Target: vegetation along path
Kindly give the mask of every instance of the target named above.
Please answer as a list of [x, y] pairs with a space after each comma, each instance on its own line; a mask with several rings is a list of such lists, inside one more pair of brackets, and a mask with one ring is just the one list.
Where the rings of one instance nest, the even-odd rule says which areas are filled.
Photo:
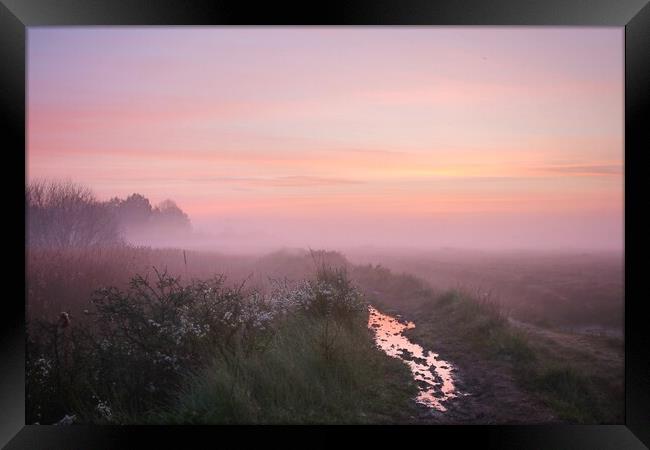
[[[410, 367], [414, 379], [418, 387], [418, 394], [415, 400], [418, 412], [414, 419], [422, 423], [527, 423], [556, 421], [553, 412], [519, 388], [506, 367], [493, 364], [483, 360], [477, 360], [475, 354], [470, 354], [464, 357], [454, 352], [455, 364], [445, 361], [437, 354], [411, 341], [404, 333], [417, 328], [413, 322], [399, 320], [399, 314], [394, 317], [382, 313], [371, 306], [369, 326], [375, 333], [375, 342], [387, 355], [400, 359]], [[451, 350], [447, 345], [443, 345], [445, 352]]]

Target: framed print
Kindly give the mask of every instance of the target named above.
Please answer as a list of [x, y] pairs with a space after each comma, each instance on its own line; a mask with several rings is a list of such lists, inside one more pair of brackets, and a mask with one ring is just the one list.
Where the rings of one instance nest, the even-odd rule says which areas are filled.
[[218, 442], [226, 432], [239, 439], [285, 431], [339, 441], [341, 432], [361, 432], [371, 440], [416, 435], [429, 442], [504, 448], [647, 448], [650, 438], [648, 336], [644, 313], [645, 169], [650, 7], [643, 1], [550, 2], [544, 5], [509, 2], [361, 2], [282, 10], [220, 2], [19, 2], [2, 0], [3, 105], [5, 109], [7, 168], [17, 209], [24, 204], [24, 223], [7, 213], [8, 241], [24, 232], [24, 266], [11, 261], [10, 270], [24, 270], [24, 295], [6, 294], [3, 337], [3, 444], [8, 448], [112, 448], [196, 446], [197, 439]]

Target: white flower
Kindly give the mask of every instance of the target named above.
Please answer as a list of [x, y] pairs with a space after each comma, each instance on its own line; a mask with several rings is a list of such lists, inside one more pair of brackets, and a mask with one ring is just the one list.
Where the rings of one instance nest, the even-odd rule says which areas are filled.
[[60, 421], [55, 424], [56, 425], [71, 425], [76, 420], [76, 416], [74, 415], [68, 415], [66, 414]]
[[103, 418], [110, 420], [112, 416], [112, 411], [108, 404], [107, 403], [103, 401], [99, 401], [96, 407], [96, 409]]
[[47, 377], [52, 367], [52, 363], [53, 362], [48, 359], [41, 357], [35, 361], [35, 369], [39, 371], [41, 376], [43, 377]]

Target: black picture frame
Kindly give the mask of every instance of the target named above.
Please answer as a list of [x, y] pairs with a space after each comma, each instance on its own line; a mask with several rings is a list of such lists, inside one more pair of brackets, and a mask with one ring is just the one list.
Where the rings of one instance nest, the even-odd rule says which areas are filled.
[[[647, 250], [648, 220], [645, 213], [647, 184], [645, 154], [649, 149], [649, 127], [643, 118], [649, 117], [650, 69], [650, 7], [647, 0], [487, 0], [435, 2], [430, 0], [379, 0], [309, 3], [283, 6], [275, 2], [255, 4], [243, 1], [96, 0], [0, 0], [0, 38], [2, 129], [5, 192], [10, 192], [4, 202], [16, 208], [19, 219], [13, 218], [5, 240], [16, 244], [16, 256], [25, 252], [17, 237], [25, 230], [21, 183], [25, 181], [25, 74], [26, 28], [32, 26], [122, 25], [483, 25], [605, 26], [625, 27], [625, 397], [625, 424], [594, 426], [567, 425], [513, 426], [363, 427], [354, 429], [363, 433], [365, 445], [392, 438], [404, 445], [405, 439], [416, 435], [432, 445], [471, 443], [478, 448], [623, 449], [647, 448], [650, 444], [650, 335], [644, 310], [647, 294], [644, 266]], [[68, 449], [131, 448], [148, 447], [193, 448], [199, 439], [213, 446], [223, 445], [226, 430], [243, 442], [255, 437], [265, 438], [283, 427], [239, 427], [226, 429], [222, 427], [147, 427], [53, 426], [25, 425], [24, 364], [25, 286], [21, 299], [19, 286], [11, 295], [3, 295], [1, 315], [4, 324], [0, 332], [0, 444], [9, 449], [64, 448]], [[291, 432], [310, 431], [293, 440], [300, 444], [341, 442], [339, 433], [351, 431], [351, 427], [292, 427]], [[8, 264], [5, 285], [17, 284], [25, 265]]]

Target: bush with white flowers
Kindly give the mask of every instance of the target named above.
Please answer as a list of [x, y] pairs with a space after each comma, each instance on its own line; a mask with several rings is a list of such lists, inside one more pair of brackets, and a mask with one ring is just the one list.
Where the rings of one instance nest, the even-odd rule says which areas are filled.
[[175, 393], [186, 375], [206, 365], [218, 354], [225, 364], [257, 351], [264, 351], [285, 319], [300, 315], [342, 322], [361, 317], [367, 310], [361, 296], [351, 283], [344, 270], [320, 269], [316, 278], [295, 283], [277, 283], [267, 295], [254, 291], [244, 292], [243, 287], [227, 287], [223, 276], [204, 281], [196, 280], [183, 285], [179, 279], [154, 269], [153, 280], [139, 275], [133, 277], [127, 290], [110, 287], [98, 289], [91, 298], [91, 307], [84, 311], [85, 321], [77, 321], [72, 316], [63, 328], [60, 322], [41, 323], [41, 333], [32, 334], [28, 351], [28, 383], [34, 394], [27, 400], [46, 397], [52, 399], [46, 410], [36, 407], [28, 409], [39, 412], [31, 420], [46, 423], [57, 422], [65, 414], [70, 413], [69, 405], [87, 405], [78, 411], [78, 419], [104, 423], [120, 423], [115, 411], [127, 411], [131, 414], [149, 410], [164, 403]]

